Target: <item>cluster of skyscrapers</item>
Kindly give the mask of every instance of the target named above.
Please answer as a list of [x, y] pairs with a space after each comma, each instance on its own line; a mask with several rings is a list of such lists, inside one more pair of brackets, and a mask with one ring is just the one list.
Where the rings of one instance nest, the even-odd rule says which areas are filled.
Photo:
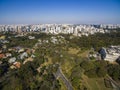
[[40, 24], [36, 25], [0, 25], [0, 32], [19, 32], [17, 33], [26, 32], [42, 32], [54, 34], [60, 34], [58, 33], [68, 34], [72, 34], [76, 36], [80, 36], [84, 35], [88, 36], [90, 34], [100, 33], [104, 33], [108, 32], [109, 29], [113, 29], [120, 28], [120, 25], [116, 24], [118, 25], [89, 25], [83, 24], [85, 25], [75, 24], [77, 25], [71, 24]]

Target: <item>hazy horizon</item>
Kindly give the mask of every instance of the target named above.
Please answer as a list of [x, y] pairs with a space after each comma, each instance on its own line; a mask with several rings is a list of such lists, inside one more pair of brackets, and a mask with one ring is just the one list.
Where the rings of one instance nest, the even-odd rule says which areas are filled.
[[54, 23], [59, 24], [65, 24], [63, 23], [70, 24], [120, 24], [120, 9], [119, 11], [120, 5], [120, 0], [0, 0], [0, 24], [44, 24], [48, 23], [50, 24]]

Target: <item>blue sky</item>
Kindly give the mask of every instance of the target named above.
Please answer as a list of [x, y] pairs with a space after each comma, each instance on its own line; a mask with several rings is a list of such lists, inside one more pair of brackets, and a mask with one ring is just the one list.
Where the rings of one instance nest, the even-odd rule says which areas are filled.
[[0, 24], [29, 24], [54, 23], [65, 23], [90, 24], [120, 24], [120, 0], [0, 0]]

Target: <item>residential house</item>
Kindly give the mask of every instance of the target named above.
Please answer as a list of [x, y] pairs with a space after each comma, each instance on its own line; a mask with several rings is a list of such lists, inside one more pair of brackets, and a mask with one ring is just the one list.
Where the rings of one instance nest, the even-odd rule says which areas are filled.
[[29, 39], [35, 39], [35, 37], [33, 36], [28, 36]]
[[16, 68], [20, 68], [21, 67], [21, 63], [19, 62], [14, 62], [13, 64]]
[[24, 64], [29, 61], [33, 61], [33, 59], [34, 58], [30, 57], [26, 59], [25, 60], [23, 63]]
[[25, 52], [23, 52], [23, 53], [19, 55], [20, 60], [21, 59], [25, 59], [23, 58], [28, 57], [28, 54]]
[[10, 63], [14, 63], [16, 61], [16, 57], [13, 57], [9, 59], [8, 62]]
[[6, 55], [5, 53], [6, 57], [11, 57], [13, 55], [10, 53], [6, 53]]
[[2, 40], [6, 39], [5, 38], [4, 34], [3, 36], [0, 36], [1, 41]]
[[24, 52], [26, 50], [24, 48], [20, 48], [18, 51], [18, 53]]
[[0, 59], [5, 58], [5, 54], [0, 54]]
[[0, 64], [2, 64], [2, 61], [0, 61]]
[[2, 50], [0, 48], [0, 53], [2, 53]]

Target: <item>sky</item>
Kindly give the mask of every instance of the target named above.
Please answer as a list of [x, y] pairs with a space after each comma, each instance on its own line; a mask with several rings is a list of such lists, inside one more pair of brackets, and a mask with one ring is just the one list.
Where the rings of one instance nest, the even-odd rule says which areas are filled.
[[75, 24], [120, 24], [120, 0], [0, 0], [0, 24], [38, 24], [53, 23], [57, 23], [64, 24], [62, 23]]

